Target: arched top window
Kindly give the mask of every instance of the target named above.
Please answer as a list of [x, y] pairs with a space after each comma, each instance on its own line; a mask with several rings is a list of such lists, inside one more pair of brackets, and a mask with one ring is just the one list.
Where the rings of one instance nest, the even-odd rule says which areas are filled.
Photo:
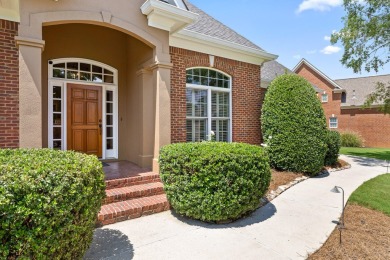
[[76, 81], [84, 81], [100, 83], [109, 84], [115, 84], [116, 78], [116, 70], [111, 68], [110, 67], [100, 63], [93, 62], [86, 60], [70, 59], [72, 60], [60, 59], [61, 60], [52, 61], [52, 78], [62, 79]]
[[229, 89], [231, 85], [231, 77], [221, 72], [212, 69], [204, 68], [191, 68], [193, 69], [188, 69], [186, 73], [186, 78], [187, 84], [190, 84], [206, 86], [224, 88]]

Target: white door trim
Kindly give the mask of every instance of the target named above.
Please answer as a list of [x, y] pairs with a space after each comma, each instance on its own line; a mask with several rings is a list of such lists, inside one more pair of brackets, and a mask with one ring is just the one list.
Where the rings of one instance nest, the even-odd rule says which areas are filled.
[[[118, 159], [118, 114], [118, 72], [115, 68], [99, 62], [91, 60], [78, 58], [66, 58], [62, 59], [55, 59], [50, 61], [48, 67], [48, 128], [48, 147], [53, 149], [56, 148], [55, 143], [61, 143], [61, 150], [67, 150], [67, 106], [66, 108], [67, 100], [67, 84], [71, 83], [83, 85], [90, 85], [102, 87], [102, 159]], [[113, 74], [113, 83], [96, 82], [61, 78], [57, 78], [53, 76], [54, 64], [68, 63], [66, 62], [85, 63], [91, 65], [91, 76], [92, 74], [92, 66], [94, 65], [102, 68], [103, 70], [101, 74], [104, 75], [104, 69], [111, 71]], [[106, 104], [107, 91], [113, 91], [113, 149], [107, 149], [107, 117]], [[59, 113], [53, 111], [54, 100], [53, 95], [53, 91], [54, 87], [61, 87], [61, 98], [56, 100], [61, 100], [61, 112]], [[61, 127], [61, 139], [54, 139], [53, 132], [54, 127]], [[61, 114], [61, 124], [54, 126], [54, 114]], [[78, 70], [78, 75], [80, 75], [80, 70]], [[64, 69], [66, 76], [66, 69]]]

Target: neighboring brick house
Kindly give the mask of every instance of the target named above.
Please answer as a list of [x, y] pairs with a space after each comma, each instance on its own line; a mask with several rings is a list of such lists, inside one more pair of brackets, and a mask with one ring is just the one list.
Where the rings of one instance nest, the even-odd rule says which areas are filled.
[[260, 144], [260, 105], [264, 91], [260, 86], [260, 69], [262, 64], [278, 57], [267, 52], [205, 13], [186, 0], [124, 0], [110, 1], [78, 0], [67, 1], [35, 0], [2, 0], [0, 8], [0, 109], [0, 147], [46, 147], [65, 150], [70, 149], [96, 155], [103, 159], [115, 159], [131, 161], [143, 167], [151, 167], [157, 171], [157, 160], [160, 147], [169, 143], [206, 140], [210, 138], [210, 131], [215, 131], [217, 140]]
[[359, 133], [365, 141], [365, 147], [382, 147], [386, 148], [390, 147], [390, 116], [382, 113], [375, 105], [371, 108], [367, 109], [363, 109], [362, 107], [368, 94], [372, 93], [375, 89], [377, 82], [382, 82], [386, 84], [390, 84], [390, 74], [386, 75], [367, 77], [345, 79], [333, 80], [328, 77], [317, 68], [304, 59], [302, 59], [293, 70], [294, 72], [308, 80], [308, 81], [323, 91], [318, 94], [323, 106], [329, 128], [334, 129], [340, 132], [349, 131], [353, 131]]

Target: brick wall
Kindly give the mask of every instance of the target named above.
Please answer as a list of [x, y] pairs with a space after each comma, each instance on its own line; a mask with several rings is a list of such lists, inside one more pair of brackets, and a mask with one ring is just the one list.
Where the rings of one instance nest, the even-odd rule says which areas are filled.
[[[232, 76], [232, 119], [233, 125], [232, 138], [234, 142], [241, 142], [253, 144], [261, 144], [260, 124], [261, 104], [263, 99], [264, 91], [260, 87], [260, 66], [255, 65], [219, 57], [215, 57], [214, 68], [222, 71]], [[186, 69], [193, 67], [210, 67], [209, 59], [209, 55], [202, 53], [171, 47], [170, 51], [173, 68], [171, 71], [171, 132], [172, 143], [182, 142], [186, 142], [186, 98], [185, 94], [186, 84]]]
[[334, 88], [328, 81], [324, 79], [309, 67], [305, 65], [298, 69], [297, 74], [305, 78], [310, 82], [328, 93], [329, 99], [327, 103], [322, 103], [327, 120], [328, 127], [329, 125], [329, 118], [334, 114], [338, 119], [338, 132], [351, 131], [359, 133], [364, 138], [366, 147], [379, 147], [390, 148], [390, 116], [384, 114], [376, 109], [362, 109], [358, 108], [354, 109], [341, 109], [341, 94], [331, 92]]
[[15, 148], [19, 146], [19, 93], [18, 89], [19, 81], [19, 71], [18, 50], [15, 44], [14, 38], [17, 34], [18, 30], [18, 23], [10, 21], [2, 20], [0, 18], [0, 148]]

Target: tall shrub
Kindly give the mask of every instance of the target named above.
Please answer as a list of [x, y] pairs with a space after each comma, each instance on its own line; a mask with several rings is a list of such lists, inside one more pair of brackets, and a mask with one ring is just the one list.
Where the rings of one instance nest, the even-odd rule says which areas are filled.
[[340, 133], [336, 131], [327, 130], [327, 139], [326, 137], [327, 143], [327, 152], [325, 158], [325, 165], [327, 165], [331, 166], [336, 164], [338, 160], [340, 148], [341, 148], [341, 140]]
[[91, 243], [97, 214], [100, 209], [101, 202], [105, 195], [104, 175], [101, 164], [96, 157], [69, 151], [65, 152], [46, 149], [0, 150], [0, 259], [81, 259]]
[[320, 102], [313, 88], [310, 83], [300, 76], [291, 74], [277, 77], [270, 85], [266, 94], [262, 110], [261, 123], [262, 121], [262, 134], [267, 143], [271, 165], [277, 169], [315, 174], [322, 169], [326, 152], [326, 119]]
[[261, 147], [245, 144], [209, 142], [187, 143], [169, 145], [162, 148], [160, 154], [160, 173], [168, 199], [172, 207], [180, 214], [197, 219], [210, 222], [232, 220], [236, 219], [258, 207], [261, 198], [269, 186], [271, 175], [268, 158]]

